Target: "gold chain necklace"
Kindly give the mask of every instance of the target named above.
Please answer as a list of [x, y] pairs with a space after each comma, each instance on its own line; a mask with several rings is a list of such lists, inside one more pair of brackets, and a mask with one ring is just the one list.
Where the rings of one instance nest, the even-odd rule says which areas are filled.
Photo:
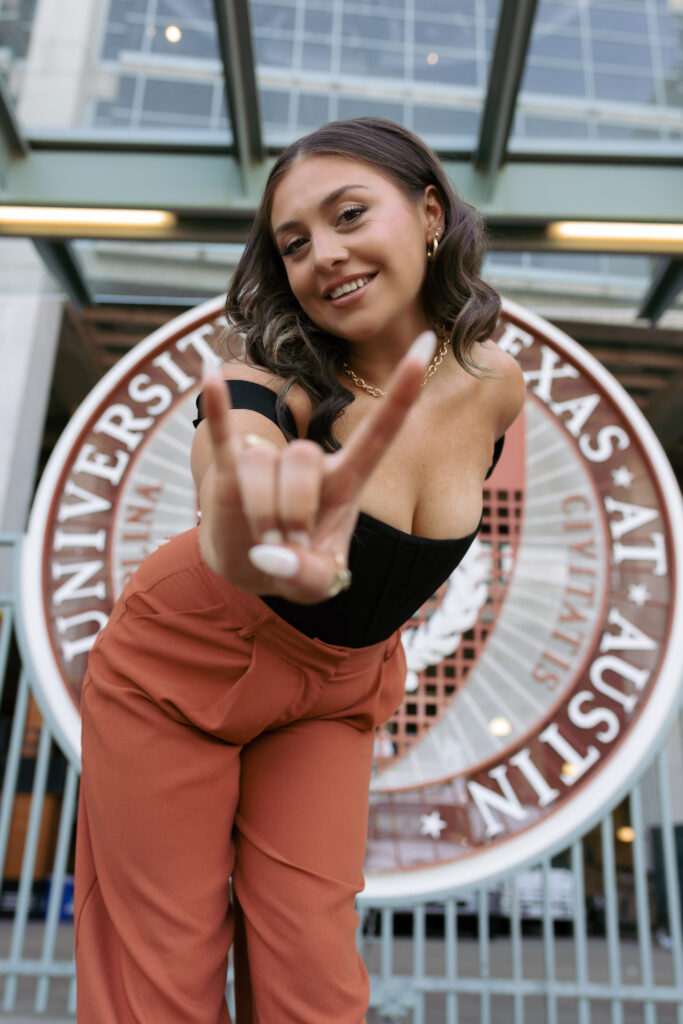
[[[344, 362], [343, 367], [344, 371], [352, 380], [357, 387], [365, 391], [374, 397], [386, 397], [386, 391], [370, 385], [354, 371], [348, 362]], [[442, 343], [440, 348], [435, 357], [426, 370], [423, 382], [423, 387], [428, 381], [432, 377], [442, 362], [447, 351], [450, 339], [446, 338]]]

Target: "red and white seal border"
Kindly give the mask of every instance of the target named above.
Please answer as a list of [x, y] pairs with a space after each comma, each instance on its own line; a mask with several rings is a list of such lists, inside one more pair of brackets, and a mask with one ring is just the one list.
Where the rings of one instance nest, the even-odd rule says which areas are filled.
[[146, 358], [170, 340], [219, 317], [223, 311], [224, 297], [218, 296], [173, 319], [125, 354], [103, 377], [86, 397], [68, 424], [56, 445], [45, 468], [33, 503], [26, 536], [22, 548], [20, 572], [20, 596], [19, 641], [24, 664], [28, 666], [36, 700], [61, 749], [79, 771], [81, 754], [81, 721], [79, 713], [65, 687], [55, 660], [47, 622], [47, 613], [42, 585], [46, 530], [62, 479], [68, 467], [70, 453], [75, 450], [101, 405], [106, 401], [114, 385], [120, 383]]
[[[649, 699], [618, 749], [606, 761], [603, 769], [581, 787], [581, 820], [577, 826], [575, 801], [569, 801], [532, 827], [477, 853], [476, 857], [398, 872], [369, 874], [363, 900], [402, 903], [453, 892], [460, 888], [469, 888], [562, 848], [597, 822], [608, 805], [622, 798], [660, 744], [678, 704], [683, 660], [683, 600], [680, 567], [683, 539], [683, 504], [677, 482], [661, 446], [642, 413], [608, 372], [565, 334], [525, 309], [505, 300], [504, 311], [512, 321], [544, 338], [585, 370], [622, 411], [631, 424], [640, 451], [652, 469], [652, 481], [661, 498], [661, 510], [670, 542], [671, 599], [668, 643], [661, 660], [654, 699]], [[127, 354], [103, 378], [79, 408], [55, 448], [37, 492], [22, 553], [19, 636], [25, 663], [31, 672], [36, 697], [58, 743], [78, 768], [80, 755], [80, 717], [62, 679], [54, 657], [42, 584], [47, 527], [72, 454], [115, 386], [119, 386], [145, 360], [164, 344], [221, 317], [222, 303], [220, 296], [172, 320]]]
[[621, 410], [633, 428], [645, 459], [653, 469], [653, 484], [659, 490], [672, 556], [669, 569], [672, 595], [667, 646], [662, 658], [654, 691], [622, 742], [606, 761], [602, 770], [581, 787], [581, 816], [577, 826], [575, 801], [567, 801], [553, 813], [500, 843], [477, 851], [476, 856], [402, 871], [367, 872], [365, 888], [359, 899], [368, 905], [374, 902], [405, 904], [427, 896], [431, 899], [450, 896], [458, 890], [484, 885], [489, 880], [560, 851], [597, 824], [607, 808], [620, 802], [654, 757], [673, 720], [673, 713], [679, 704], [683, 679], [683, 587], [680, 568], [683, 558], [683, 502], [678, 484], [658, 438], [634, 402], [602, 365], [563, 332], [529, 311], [506, 299], [503, 310], [519, 325], [550, 341], [588, 373]]

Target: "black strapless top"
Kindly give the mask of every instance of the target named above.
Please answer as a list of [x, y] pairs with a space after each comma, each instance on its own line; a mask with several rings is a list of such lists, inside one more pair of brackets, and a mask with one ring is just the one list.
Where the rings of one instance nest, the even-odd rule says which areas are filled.
[[[455, 539], [437, 539], [421, 537], [404, 532], [361, 511], [350, 544], [349, 565], [352, 575], [352, 587], [333, 598], [311, 605], [298, 604], [277, 596], [261, 595], [263, 601], [286, 621], [305, 634], [331, 644], [353, 647], [367, 646], [386, 639], [406, 622], [449, 576], [461, 561], [478, 533], [481, 524], [468, 536]], [[234, 408], [247, 408], [258, 412], [277, 424], [288, 439], [297, 437], [296, 424], [290, 411], [285, 408], [278, 421], [275, 408], [277, 395], [266, 387], [250, 381], [226, 381]], [[500, 456], [504, 440], [502, 436], [495, 444], [493, 461], [487, 475], [491, 473]], [[196, 427], [202, 418], [198, 397]]]

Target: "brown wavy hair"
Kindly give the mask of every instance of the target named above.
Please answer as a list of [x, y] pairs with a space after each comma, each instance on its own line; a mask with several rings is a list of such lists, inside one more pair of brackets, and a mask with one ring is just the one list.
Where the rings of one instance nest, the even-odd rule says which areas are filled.
[[320, 329], [302, 310], [290, 289], [284, 265], [271, 233], [271, 210], [275, 189], [295, 161], [311, 156], [334, 155], [358, 160], [381, 172], [416, 203], [430, 184], [438, 190], [445, 208], [445, 229], [435, 260], [427, 261], [422, 296], [425, 313], [437, 333], [450, 336], [454, 357], [469, 372], [480, 376], [482, 369], [469, 355], [474, 344], [491, 336], [500, 312], [500, 296], [478, 276], [485, 247], [485, 232], [482, 218], [475, 209], [456, 196], [436, 156], [417, 136], [395, 122], [369, 117], [328, 123], [289, 146], [278, 158], [270, 174], [241, 259], [231, 281], [226, 302], [227, 333], [222, 343], [223, 355], [233, 355], [230, 342], [237, 335], [241, 336], [245, 361], [265, 368], [284, 380], [277, 405], [278, 420], [282, 429], [287, 395], [294, 384], [302, 386], [314, 407], [307, 434], [329, 451], [340, 447], [333, 435], [333, 424], [355, 395], [338, 381], [335, 371], [347, 357], [347, 342]]

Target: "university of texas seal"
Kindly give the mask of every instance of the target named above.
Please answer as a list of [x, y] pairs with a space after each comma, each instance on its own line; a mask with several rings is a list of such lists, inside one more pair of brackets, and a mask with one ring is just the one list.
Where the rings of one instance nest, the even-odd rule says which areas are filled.
[[[372, 785], [365, 899], [405, 899], [470, 887], [560, 846], [624, 793], [664, 731], [677, 703], [683, 657], [681, 570], [682, 509], [680, 491], [658, 441], [635, 405], [611, 376], [571, 339], [524, 309], [507, 302], [495, 340], [521, 362], [529, 390], [525, 410], [507, 439], [504, 456], [487, 486], [483, 529], [469, 556], [403, 632], [409, 670], [404, 706], [376, 739], [377, 763]], [[22, 560], [22, 622], [38, 700], [66, 754], [76, 763], [80, 755], [79, 692], [87, 655], [116, 598], [138, 564], [155, 547], [196, 522], [196, 498], [189, 469], [194, 404], [203, 376], [219, 363], [210, 342], [219, 325], [221, 302], [218, 298], [174, 320], [128, 353], [98, 384], [73, 417], [48, 464], [35, 499]]]

